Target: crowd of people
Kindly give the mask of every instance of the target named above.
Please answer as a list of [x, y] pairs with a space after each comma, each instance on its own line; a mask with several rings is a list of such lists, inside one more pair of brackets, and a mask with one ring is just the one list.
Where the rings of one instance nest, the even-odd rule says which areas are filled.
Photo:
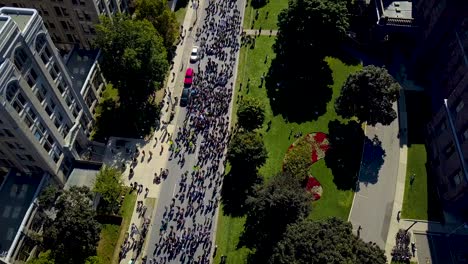
[[186, 155], [197, 155], [196, 164], [183, 172], [176, 188], [171, 202], [165, 208], [160, 224], [158, 241], [154, 246], [154, 252], [148, 252], [146, 262], [151, 264], [182, 263], [191, 263], [202, 264], [209, 263], [215, 251], [215, 247], [212, 243], [213, 222], [220, 195], [224, 166], [226, 146], [229, 140], [229, 112], [233, 89], [233, 73], [236, 61], [236, 55], [240, 48], [241, 18], [237, 0], [218, 1], [207, 0], [205, 11], [206, 15], [201, 25], [196, 31], [195, 37], [201, 49], [200, 60], [197, 66], [197, 73], [192, 87], [195, 91], [187, 107], [187, 112], [184, 122], [184, 126], [179, 128], [174, 139], [170, 139], [170, 159], [177, 159], [177, 164], [184, 168]]

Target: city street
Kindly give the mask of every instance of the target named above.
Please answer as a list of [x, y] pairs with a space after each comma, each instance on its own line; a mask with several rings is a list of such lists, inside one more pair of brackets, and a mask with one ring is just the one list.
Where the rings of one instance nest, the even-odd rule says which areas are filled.
[[[172, 97], [163, 112], [167, 109], [165, 121], [170, 120], [167, 115], [175, 100], [175, 116], [169, 127], [168, 137], [164, 137], [164, 131], [168, 125], [163, 125], [159, 134], [163, 135], [158, 141], [166, 140], [171, 148], [169, 160], [161, 166], [169, 170], [168, 178], [161, 182], [155, 212], [151, 219], [151, 226], [146, 239], [146, 245], [141, 256], [146, 256], [149, 263], [154, 259], [158, 263], [210, 263], [214, 249], [216, 213], [219, 199], [224, 168], [224, 158], [228, 133], [222, 133], [229, 130], [229, 122], [231, 113], [232, 95], [239, 49], [225, 46], [240, 44], [240, 22], [234, 30], [235, 36], [229, 37], [236, 40], [223, 47], [217, 47], [219, 36], [214, 31], [225, 31], [221, 27], [228, 27], [227, 23], [234, 20], [227, 16], [235, 15], [235, 9], [240, 11], [235, 20], [242, 21], [244, 1], [231, 2], [237, 7], [228, 10], [212, 3], [210, 16], [205, 9], [210, 5], [209, 0], [202, 0], [193, 7], [200, 7], [188, 11], [184, 25], [183, 36], [185, 36], [179, 57], [180, 61], [174, 63], [175, 81], [171, 82], [168, 96]], [[211, 112], [205, 107], [200, 111], [195, 104], [182, 109], [174, 98], [180, 98], [185, 71], [189, 66], [195, 70], [194, 95], [198, 101], [205, 88], [213, 89], [228, 105], [222, 107], [228, 111]], [[213, 77], [208, 72], [216, 67], [215, 73], [224, 73], [227, 77], [222, 85], [211, 87], [201, 87], [205, 85], [211, 85]], [[195, 45], [201, 48], [200, 60], [194, 64], [189, 62], [191, 48]], [[201, 30], [207, 17], [214, 19], [207, 34]], [[190, 124], [208, 123], [208, 116], [213, 116], [210, 123], [201, 130], [195, 130]], [[217, 54], [209, 57], [206, 53], [209, 46], [217, 50]], [[199, 71], [203, 71], [207, 82], [202, 81]], [[183, 144], [190, 140], [189, 151]], [[217, 111], [220, 107], [214, 106], [212, 111]], [[183, 133], [183, 128], [190, 132]]]

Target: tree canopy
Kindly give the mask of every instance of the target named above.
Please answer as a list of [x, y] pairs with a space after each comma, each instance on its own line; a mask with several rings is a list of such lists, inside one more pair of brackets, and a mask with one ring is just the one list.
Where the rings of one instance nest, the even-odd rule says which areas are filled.
[[349, 15], [345, 1], [315, 0], [291, 0], [288, 7], [281, 12], [278, 17], [278, 26], [279, 30], [274, 48], [276, 55], [284, 59], [289, 58], [289, 62], [305, 61], [302, 63], [307, 63], [309, 59], [318, 58], [323, 57], [344, 38], [349, 25], [348, 17]]
[[326, 56], [334, 53], [344, 38], [348, 25], [348, 12], [345, 1], [315, 0], [291, 0], [288, 7], [282, 11], [278, 17], [278, 33], [276, 41], [273, 47], [276, 55], [272, 62], [266, 81], [266, 86], [268, 90], [268, 94], [271, 99], [272, 110], [276, 113], [285, 115], [290, 121], [301, 122], [312, 118], [316, 119], [321, 115], [325, 113], [327, 104], [332, 99], [332, 91], [329, 85], [333, 84], [330, 66], [323, 60]]
[[357, 117], [360, 122], [366, 122], [370, 125], [375, 125], [378, 123], [385, 125], [389, 125], [392, 121], [396, 119], [397, 115], [393, 107], [393, 103], [398, 99], [400, 86], [387, 71], [386, 69], [372, 65], [364, 67], [360, 72], [350, 74], [347, 79], [341, 90], [341, 94], [337, 99], [335, 103], [335, 109], [338, 114], [345, 118]]
[[95, 41], [97, 47], [101, 49], [103, 56], [101, 67], [106, 78], [118, 89], [119, 93], [120, 101], [123, 107], [130, 107], [130, 109], [139, 109], [141, 104], [146, 102], [151, 94], [162, 85], [168, 68], [167, 53], [163, 44], [163, 40], [154, 27], [148, 20], [132, 20], [129, 16], [121, 15], [117, 15], [111, 20], [106, 17], [101, 17], [101, 23], [96, 26], [97, 34]]
[[73, 186], [68, 190], [64, 190], [57, 200], [55, 204], [56, 213], [55, 217], [49, 218], [45, 225], [48, 227], [44, 229], [43, 238], [44, 247], [52, 251], [54, 258], [57, 263], [63, 263], [82, 264], [90, 256], [96, 255], [96, 250], [100, 235], [100, 225], [95, 219], [95, 212], [92, 207], [92, 203], [93, 195], [88, 187], [77, 187]]
[[227, 155], [229, 162], [234, 166], [254, 168], [258, 168], [264, 164], [268, 155], [262, 139], [259, 134], [251, 131], [241, 131], [236, 133], [235, 133], [229, 145]]
[[251, 97], [246, 97], [240, 102], [239, 107], [237, 111], [237, 115], [238, 119], [237, 121], [239, 126], [247, 130], [252, 130], [258, 128], [262, 126], [265, 118], [265, 111], [264, 106], [258, 99]]
[[55, 260], [54, 259], [51, 251], [49, 250], [39, 253], [38, 257], [36, 258], [31, 259], [27, 261], [27, 264], [55, 264]]
[[162, 37], [164, 41], [164, 45], [168, 50], [172, 47], [179, 34], [179, 25], [174, 12], [170, 10], [166, 0], [138, 0], [136, 3], [136, 8], [135, 13], [136, 19], [142, 20], [146, 19], [152, 23], [154, 27]]
[[387, 263], [384, 251], [378, 247], [375, 243], [366, 243], [352, 233], [352, 227], [350, 223], [336, 218], [330, 218], [326, 220], [318, 221], [306, 220], [302, 222], [298, 222], [290, 225], [287, 229], [282, 240], [278, 243], [270, 260], [270, 264], [288, 264], [292, 263], [301, 264], [344, 263], [377, 264], [382, 264]]
[[312, 195], [304, 190], [298, 181], [287, 175], [280, 174], [275, 176], [268, 182], [264, 185], [259, 187], [252, 196], [249, 197], [246, 202], [248, 210], [245, 224], [244, 237], [247, 245], [255, 247], [262, 254], [268, 255], [269, 252], [282, 235], [288, 225], [308, 216], [311, 209]]
[[122, 193], [123, 188], [122, 173], [118, 169], [104, 165], [100, 170], [96, 177], [96, 181], [95, 182], [93, 191], [99, 193], [109, 209], [114, 209], [118, 205], [119, 199]]

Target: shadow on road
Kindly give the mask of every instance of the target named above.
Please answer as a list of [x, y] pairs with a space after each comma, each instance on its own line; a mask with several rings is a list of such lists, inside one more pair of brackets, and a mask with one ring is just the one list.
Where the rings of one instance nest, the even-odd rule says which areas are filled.
[[329, 140], [330, 148], [325, 157], [326, 166], [331, 169], [334, 177], [334, 182], [338, 189], [343, 190], [348, 190], [354, 188], [357, 180], [362, 153], [362, 148], [365, 136], [361, 125], [355, 121], [350, 121], [347, 123], [342, 123], [337, 120], [329, 122], [328, 126], [329, 130]]
[[381, 142], [376, 135], [373, 139], [365, 138], [364, 145], [364, 151], [362, 157], [362, 163], [359, 178], [360, 182], [362, 182], [367, 185], [368, 183], [373, 184], [377, 183], [378, 179], [378, 175], [381, 168], [384, 162], [384, 159], [386, 155], [381, 143]]

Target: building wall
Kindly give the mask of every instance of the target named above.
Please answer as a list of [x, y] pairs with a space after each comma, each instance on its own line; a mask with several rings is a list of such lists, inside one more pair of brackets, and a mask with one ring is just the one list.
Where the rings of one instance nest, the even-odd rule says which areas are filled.
[[99, 15], [109, 16], [118, 13], [128, 11], [128, 4], [129, 0], [41, 0], [0, 0], [0, 5], [27, 8], [32, 8], [37, 9], [40, 15], [41, 15], [53, 41], [59, 49], [70, 50], [76, 43], [80, 48], [90, 49], [92, 41], [95, 35], [95, 26], [99, 21]]
[[[8, 8], [0, 8], [0, 13], [4, 18], [9, 16], [4, 13], [29, 13], [31, 17], [27, 27], [21, 30], [12, 19], [8, 19], [4, 28], [0, 32], [0, 54], [1, 58], [0, 73], [0, 118], [3, 122], [0, 126], [4, 130], [0, 137], [0, 148], [4, 154], [0, 166], [4, 168], [13, 167], [25, 172], [41, 169], [50, 172], [58, 183], [64, 184], [70, 169], [72, 160], [80, 157], [77, 148], [85, 148], [88, 143], [89, 125], [93, 119], [92, 113], [84, 102], [83, 97], [72, 86], [71, 78], [40, 17], [36, 10]], [[86, 120], [88, 124], [80, 125], [81, 120]]]

